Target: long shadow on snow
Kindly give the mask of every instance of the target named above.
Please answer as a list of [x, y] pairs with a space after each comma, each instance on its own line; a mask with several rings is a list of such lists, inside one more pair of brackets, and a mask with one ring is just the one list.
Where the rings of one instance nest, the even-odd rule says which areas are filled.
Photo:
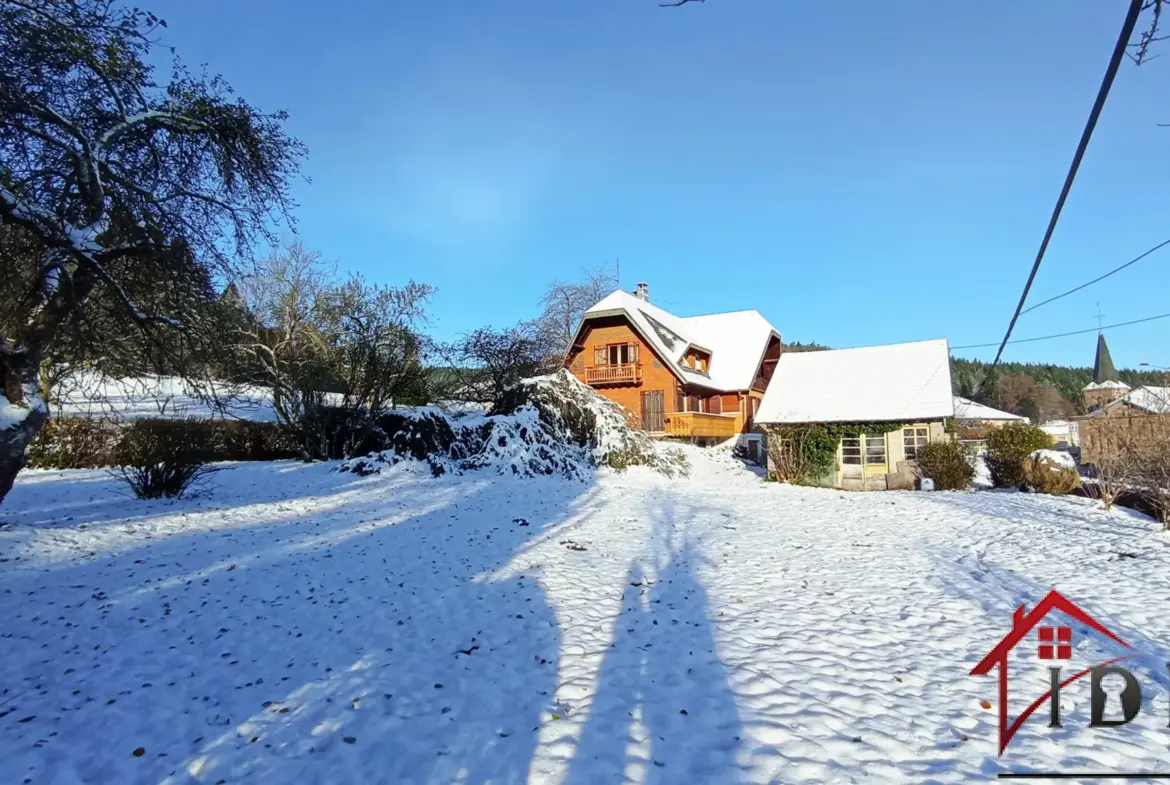
[[628, 766], [642, 766], [646, 783], [734, 783], [744, 779], [734, 760], [741, 741], [741, 721], [723, 664], [716, 649], [713, 615], [707, 592], [696, 572], [704, 557], [694, 534], [669, 503], [655, 523], [649, 568], [636, 561], [631, 565], [613, 640], [601, 666], [597, 686], [566, 783], [579, 785], [625, 781]]
[[[345, 781], [448, 782], [470, 774], [465, 781], [524, 782], [534, 749], [539, 718], [555, 690], [560, 633], [536, 574], [494, 583], [477, 578], [507, 563], [517, 551], [587, 515], [592, 483], [547, 479], [521, 480], [473, 473], [460, 478], [397, 478], [392, 475], [337, 486], [347, 503], [269, 516], [247, 525], [158, 537], [106, 558], [45, 570], [25, 568], [5, 575], [1, 625], [7, 656], [0, 660], [0, 697], [12, 713], [0, 720], [2, 733], [27, 740], [31, 750], [11, 770], [43, 771], [49, 757], [99, 745], [130, 762], [127, 750], [142, 745], [151, 751], [126, 778], [202, 783], [251, 776], [277, 782]], [[117, 692], [106, 676], [116, 659], [130, 660], [135, 669], [121, 681], [143, 686]], [[112, 776], [108, 763], [78, 759], [80, 776]], [[320, 753], [343, 750], [351, 775], [337, 771], [337, 756]], [[37, 707], [35, 720], [18, 724], [24, 704]], [[123, 728], [149, 728], [148, 738], [129, 738]], [[49, 740], [41, 753], [30, 747], [37, 740]], [[214, 506], [194, 513], [232, 513]], [[26, 605], [15, 598], [39, 597]]]

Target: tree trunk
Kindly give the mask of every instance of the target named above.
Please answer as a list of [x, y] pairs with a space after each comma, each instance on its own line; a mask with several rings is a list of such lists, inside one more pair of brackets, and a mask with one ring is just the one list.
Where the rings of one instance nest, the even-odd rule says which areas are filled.
[[27, 447], [35, 438], [47, 418], [47, 409], [43, 406], [31, 408], [20, 422], [12, 424], [0, 433], [0, 501], [1, 503], [13, 486], [17, 475], [25, 464]]
[[33, 440], [48, 417], [48, 410], [40, 391], [38, 368], [35, 358], [24, 354], [5, 353], [0, 359], [0, 462], [0, 503], [13, 486], [17, 475], [25, 463], [27, 447]]

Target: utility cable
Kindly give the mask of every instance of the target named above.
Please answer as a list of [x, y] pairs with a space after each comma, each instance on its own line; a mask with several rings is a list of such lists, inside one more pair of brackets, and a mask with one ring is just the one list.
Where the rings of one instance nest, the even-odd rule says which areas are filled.
[[1090, 114], [1083, 131], [1072, 162], [1043, 239], [1017, 306], [992, 364], [998, 363], [1020, 315], [1045, 253], [1098, 119], [1113, 82], [1143, 6], [1145, 0], [1131, 0], [1122, 28]]

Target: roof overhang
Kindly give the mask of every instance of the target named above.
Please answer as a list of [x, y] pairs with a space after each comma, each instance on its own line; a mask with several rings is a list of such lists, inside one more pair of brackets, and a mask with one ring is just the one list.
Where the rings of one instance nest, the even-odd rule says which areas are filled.
[[625, 318], [628, 325], [642, 340], [650, 351], [657, 355], [664, 366], [681, 382], [685, 384], [690, 383], [684, 378], [674, 362], [667, 358], [661, 357], [654, 347], [653, 343], [624, 308], [617, 308], [586, 312], [583, 317], [571, 343], [562, 359], [562, 366], [568, 358], [568, 354], [575, 346], [579, 346], [583, 331], [589, 322], [597, 319], [617, 316]]

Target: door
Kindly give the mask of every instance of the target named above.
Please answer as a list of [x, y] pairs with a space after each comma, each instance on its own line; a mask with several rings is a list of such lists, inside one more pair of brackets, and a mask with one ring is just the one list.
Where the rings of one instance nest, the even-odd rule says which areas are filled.
[[886, 436], [878, 434], [843, 438], [841, 444], [841, 487], [851, 490], [881, 490], [886, 488], [886, 474], [888, 470], [886, 450]]
[[863, 485], [866, 490], [886, 490], [886, 475], [889, 470], [888, 465], [886, 437], [883, 433], [876, 435], [868, 435], [864, 437], [865, 447], [864, 480]]
[[665, 393], [661, 390], [654, 390], [641, 392], [641, 414], [644, 431], [652, 432], [665, 432], [665, 423], [664, 419], [665, 409]]

